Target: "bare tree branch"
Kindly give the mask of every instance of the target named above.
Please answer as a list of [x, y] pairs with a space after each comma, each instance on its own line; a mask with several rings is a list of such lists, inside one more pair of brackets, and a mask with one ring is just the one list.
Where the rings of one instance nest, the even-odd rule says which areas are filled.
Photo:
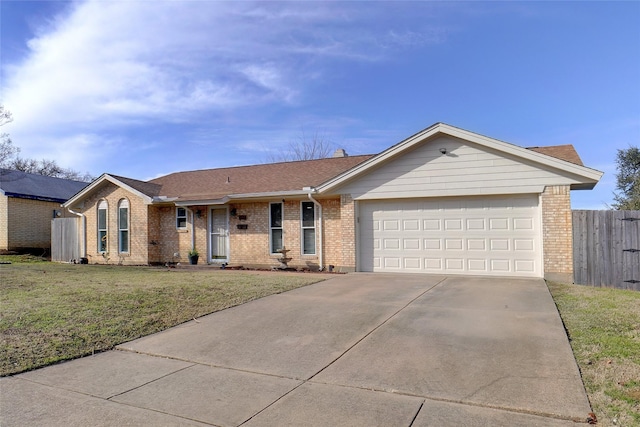
[[326, 134], [315, 131], [312, 135], [308, 135], [303, 129], [297, 139], [290, 142], [286, 151], [274, 154], [269, 154], [266, 161], [272, 163], [277, 162], [307, 160], [319, 159], [329, 157], [333, 150], [333, 143], [327, 138]]
[[[27, 159], [19, 157], [20, 148], [15, 146], [7, 133], [2, 133], [0, 136], [0, 168], [16, 170], [34, 174], [80, 181], [89, 182], [95, 178], [88, 173], [82, 173], [74, 170], [61, 167], [53, 160], [41, 159], [43, 160]], [[0, 103], [0, 127], [14, 120], [10, 111], [6, 110], [4, 106]]]

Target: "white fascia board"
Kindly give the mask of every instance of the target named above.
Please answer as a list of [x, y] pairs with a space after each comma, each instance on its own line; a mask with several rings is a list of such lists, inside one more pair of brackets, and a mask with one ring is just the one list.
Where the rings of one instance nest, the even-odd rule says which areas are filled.
[[193, 200], [184, 200], [176, 201], [174, 205], [178, 206], [209, 205], [223, 205], [233, 201], [244, 200], [256, 200], [286, 197], [307, 197], [308, 191], [293, 190], [295, 191], [264, 192], [258, 193], [246, 193], [229, 195], [219, 199]]
[[101, 184], [106, 181], [110, 182], [138, 196], [143, 200], [145, 204], [152, 204], [153, 199], [147, 195], [137, 190], [107, 174], [103, 174], [82, 190], [64, 203], [62, 207], [69, 208], [92, 192], [97, 187]]
[[300, 190], [294, 190], [292, 191], [264, 192], [262, 193], [252, 193], [236, 194], [229, 196], [231, 200], [232, 199], [241, 199], [264, 198], [280, 197], [303, 196], [307, 197], [308, 191]]
[[594, 185], [603, 177], [603, 172], [546, 155], [509, 143], [458, 128], [442, 123], [437, 123], [423, 130], [396, 144], [368, 160], [317, 187], [317, 193], [325, 193], [369, 170], [408, 150], [430, 138], [438, 134], [442, 134], [451, 136], [506, 153], [571, 173], [583, 178]]
[[181, 207], [187, 207], [197, 205], [201, 206], [208, 205], [222, 205], [227, 204], [230, 198], [227, 196], [220, 199], [194, 200], [184, 200], [176, 201], [174, 205]]
[[568, 172], [598, 182], [603, 175], [603, 172], [584, 166], [579, 165], [551, 156], [536, 152], [532, 150], [509, 143], [450, 126], [445, 124], [441, 124], [442, 129], [442, 133], [465, 140], [490, 148], [539, 163], [548, 166]]

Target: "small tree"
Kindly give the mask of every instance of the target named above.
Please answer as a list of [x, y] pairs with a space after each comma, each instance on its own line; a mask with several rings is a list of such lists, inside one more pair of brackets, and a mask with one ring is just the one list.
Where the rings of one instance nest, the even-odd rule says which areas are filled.
[[[12, 142], [7, 133], [0, 133], [0, 167], [6, 167], [9, 161], [17, 155], [19, 151], [19, 148], [15, 147]], [[12, 121], [13, 120], [11, 112], [5, 109], [5, 107], [0, 103], [0, 127]]]
[[328, 139], [324, 133], [314, 132], [313, 135], [308, 135], [303, 129], [300, 135], [297, 139], [290, 142], [287, 149], [283, 152], [278, 154], [268, 156], [267, 161], [272, 162], [294, 161], [319, 159], [329, 157], [333, 149], [333, 143]]
[[640, 210], [640, 148], [632, 146], [627, 149], [619, 149], [617, 152], [617, 183], [616, 188], [618, 192], [614, 193], [614, 199], [613, 208], [619, 210]]
[[[54, 160], [41, 159], [43, 160], [26, 159], [19, 156], [20, 148], [15, 146], [7, 133], [2, 133], [0, 136], [0, 168], [10, 169], [40, 175], [89, 182], [95, 178], [88, 173], [83, 173], [67, 168], [60, 167]], [[11, 113], [4, 106], [0, 103], [0, 127], [14, 120]]]

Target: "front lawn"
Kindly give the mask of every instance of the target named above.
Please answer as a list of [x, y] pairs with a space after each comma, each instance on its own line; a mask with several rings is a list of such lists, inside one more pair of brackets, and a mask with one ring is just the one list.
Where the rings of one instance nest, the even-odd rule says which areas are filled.
[[[13, 264], [0, 264], [0, 375], [4, 376], [40, 367], [59, 361], [78, 357], [110, 349], [121, 343], [163, 330], [194, 318], [269, 295], [286, 291], [320, 281], [326, 278], [316, 274], [224, 271], [208, 269], [169, 269], [165, 268], [58, 264], [46, 262], [14, 263], [23, 260], [12, 258]], [[0, 257], [0, 261], [6, 261], [8, 257]]]
[[573, 351], [581, 372], [582, 378], [599, 426], [640, 426], [640, 292], [575, 285], [567, 285], [548, 282], [549, 288], [555, 301], [568, 333]]

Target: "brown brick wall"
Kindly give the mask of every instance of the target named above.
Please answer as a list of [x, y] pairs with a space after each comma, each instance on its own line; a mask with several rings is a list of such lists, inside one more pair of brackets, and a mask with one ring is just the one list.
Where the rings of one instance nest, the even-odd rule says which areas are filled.
[[342, 263], [341, 265], [344, 271], [352, 272], [355, 271], [356, 265], [356, 226], [355, 203], [350, 195], [343, 194], [340, 199], [341, 209], [341, 235], [342, 257]]
[[550, 186], [545, 188], [541, 198], [542, 210], [543, 240], [543, 252], [545, 277], [572, 282], [573, 278], [572, 220], [569, 186]]
[[[91, 263], [105, 263], [133, 265], [149, 264], [148, 243], [148, 207], [141, 198], [109, 182], [105, 182], [100, 188], [84, 201], [84, 206], [81, 212], [86, 216], [86, 255]], [[121, 199], [127, 199], [129, 203], [129, 232], [130, 240], [128, 253], [118, 253], [118, 204]], [[107, 215], [107, 252], [104, 256], [98, 252], [97, 219], [97, 206], [100, 200], [106, 200], [108, 204]]]
[[[175, 225], [176, 207], [145, 205], [139, 197], [110, 183], [106, 184], [85, 201], [83, 213], [86, 217], [87, 243], [87, 255], [92, 263], [107, 263], [107, 259], [98, 253], [97, 236], [97, 206], [101, 199], [108, 201], [108, 258], [108, 263], [137, 264], [177, 262], [188, 263], [188, 252], [192, 245], [192, 216], [188, 210], [187, 229], [178, 231]], [[248, 267], [270, 268], [278, 265], [279, 255], [269, 254], [269, 201], [268, 202], [238, 203], [222, 208], [234, 211], [236, 215], [229, 215], [230, 264]], [[324, 268], [332, 265], [339, 271], [353, 271], [355, 264], [354, 202], [349, 198], [342, 201], [338, 198], [319, 200], [323, 208], [322, 244], [324, 251]], [[301, 200], [284, 202], [284, 243], [290, 258], [289, 267], [319, 269], [320, 227], [316, 224], [317, 255], [303, 255], [301, 245]], [[195, 230], [195, 246], [200, 254], [200, 264], [209, 261], [209, 222], [210, 206], [194, 206], [189, 209], [194, 212], [200, 211], [200, 215], [193, 215]], [[121, 198], [128, 198], [130, 206], [130, 250], [128, 254], [118, 254], [117, 205]], [[343, 208], [347, 211], [348, 222], [346, 226], [343, 222]], [[238, 224], [247, 224], [247, 230], [238, 229]], [[245, 220], [240, 220], [241, 215], [247, 216]]]
[[11, 197], [0, 196], [0, 250], [17, 250], [29, 248], [36, 248], [51, 249], [51, 224], [54, 210], [59, 211], [62, 217], [74, 216], [62, 208], [59, 203]]
[[9, 225], [8, 212], [8, 197], [0, 194], [0, 250], [6, 250], [9, 248], [9, 244], [8, 229]]
[[[264, 202], [232, 204], [231, 209], [235, 209], [236, 216], [230, 216], [229, 227], [229, 234], [231, 251], [230, 256], [230, 264], [251, 267], [271, 268], [278, 265], [279, 255], [269, 254], [269, 202]], [[320, 227], [316, 223], [316, 255], [303, 255], [301, 244], [301, 200], [284, 202], [284, 214], [283, 231], [285, 247], [290, 250], [286, 256], [293, 258], [287, 265], [296, 268], [308, 268], [314, 270], [319, 268], [320, 234]], [[336, 268], [341, 268], [344, 264], [342, 258], [342, 232], [340, 203], [338, 199], [318, 200], [323, 210], [322, 244], [324, 251], [323, 269], [333, 264]], [[246, 224], [248, 228], [244, 231], [237, 228], [237, 224]], [[248, 218], [242, 221], [238, 218], [243, 214]]]

